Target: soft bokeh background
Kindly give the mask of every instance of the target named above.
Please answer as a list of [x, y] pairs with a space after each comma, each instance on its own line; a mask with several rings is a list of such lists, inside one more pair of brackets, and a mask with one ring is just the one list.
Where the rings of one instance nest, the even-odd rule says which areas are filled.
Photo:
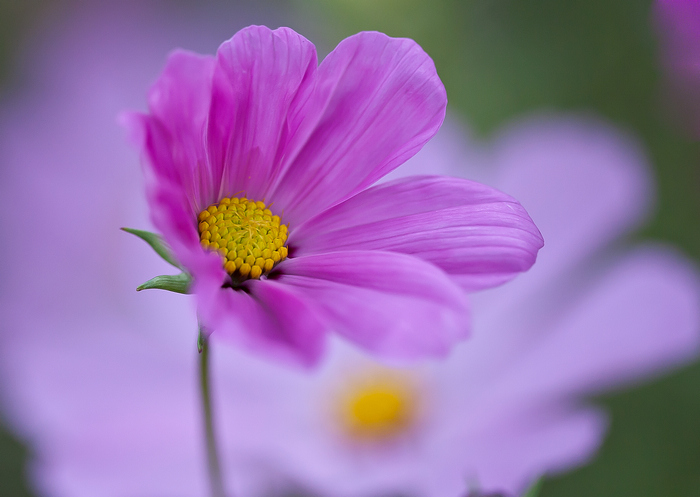
[[[434, 59], [446, 87], [452, 113], [466, 120], [478, 135], [486, 137], [507, 120], [537, 109], [593, 112], [638, 135], [648, 148], [657, 178], [658, 198], [656, 215], [636, 237], [669, 241], [700, 263], [700, 147], [676, 123], [661, 90], [662, 76], [658, 56], [658, 46], [651, 19], [651, 2], [625, 0], [298, 0], [261, 3], [261, 9], [289, 13], [309, 27], [308, 37], [317, 43], [322, 54], [344, 37], [361, 30], [381, 30], [391, 35], [415, 38]], [[598, 457], [591, 464], [570, 474], [546, 480], [541, 496], [700, 496], [700, 363], [649, 384], [598, 399], [612, 413], [612, 427]], [[30, 0], [0, 0], [0, 99], [7, 101], [22, 92], [24, 82], [18, 69], [28, 41], [51, 22], [60, 22], [62, 11], [76, 7], [74, 2]], [[0, 495], [16, 496], [29, 495], [23, 480], [22, 467], [30, 449], [4, 431], [0, 435]], [[203, 8], [232, 10], [232, 3], [198, 2]]]

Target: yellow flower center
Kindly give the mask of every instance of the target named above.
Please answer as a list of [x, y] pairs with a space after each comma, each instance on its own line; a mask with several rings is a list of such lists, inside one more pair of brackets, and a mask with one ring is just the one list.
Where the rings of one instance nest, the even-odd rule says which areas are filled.
[[417, 412], [417, 403], [412, 390], [406, 381], [397, 378], [378, 376], [374, 375], [348, 389], [342, 400], [340, 413], [344, 427], [352, 438], [376, 441], [386, 440], [404, 432], [412, 425], [415, 420]]
[[228, 274], [240, 281], [251, 278], [258, 279], [262, 274], [266, 274], [279, 262], [287, 258], [288, 250], [285, 245], [288, 233], [288, 226], [280, 223], [280, 217], [273, 214], [263, 202], [250, 200], [246, 198], [231, 197], [221, 199], [218, 204], [211, 205], [198, 214], [200, 241], [204, 248], [218, 252], [222, 255], [224, 268]]

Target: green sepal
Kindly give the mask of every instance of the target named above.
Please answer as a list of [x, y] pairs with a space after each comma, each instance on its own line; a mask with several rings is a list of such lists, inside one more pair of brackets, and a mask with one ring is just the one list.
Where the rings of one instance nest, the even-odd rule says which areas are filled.
[[164, 260], [173, 266], [179, 269], [183, 269], [177, 261], [172, 253], [170, 248], [159, 235], [148, 231], [123, 227], [121, 230], [134, 235], [142, 239]]
[[539, 479], [535, 481], [525, 493], [522, 497], [537, 497], [539, 494], [543, 484], [544, 480], [544, 478], [539, 478]]
[[183, 294], [188, 294], [191, 281], [191, 277], [185, 272], [175, 275], [162, 275], [154, 277], [135, 289], [139, 291], [147, 289], [160, 289]]

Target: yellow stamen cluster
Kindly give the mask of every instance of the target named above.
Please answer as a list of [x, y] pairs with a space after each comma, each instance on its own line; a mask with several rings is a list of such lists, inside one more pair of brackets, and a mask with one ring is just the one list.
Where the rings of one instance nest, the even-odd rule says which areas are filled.
[[258, 278], [269, 271], [279, 262], [287, 258], [288, 250], [285, 245], [288, 234], [288, 226], [280, 223], [279, 216], [274, 215], [264, 203], [243, 198], [232, 197], [221, 199], [218, 204], [211, 205], [198, 215], [200, 239], [203, 248], [218, 251], [222, 256], [225, 270], [232, 276], [237, 276], [241, 279]]
[[406, 431], [414, 423], [416, 412], [416, 401], [412, 391], [405, 382], [392, 378], [378, 378], [374, 377], [355, 386], [347, 392], [343, 399], [341, 407], [341, 416], [346, 430], [353, 438], [368, 440], [386, 440]]

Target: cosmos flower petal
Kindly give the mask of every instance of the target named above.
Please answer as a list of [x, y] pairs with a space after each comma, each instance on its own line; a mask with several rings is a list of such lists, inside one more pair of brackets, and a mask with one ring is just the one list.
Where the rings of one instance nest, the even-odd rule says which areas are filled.
[[161, 231], [171, 247], [178, 261], [182, 264], [198, 283], [197, 287], [202, 287], [212, 283], [218, 287], [222, 285], [225, 277], [225, 273], [218, 255], [201, 249], [196, 227], [192, 221], [192, 216], [184, 206], [178, 189], [167, 183], [162, 183], [157, 187], [152, 187], [149, 191], [148, 199], [151, 209], [151, 219], [155, 226]]
[[271, 358], [304, 366], [311, 366], [317, 363], [324, 350], [325, 328], [303, 295], [277, 282], [268, 280], [260, 281], [255, 280], [248, 285], [246, 292], [209, 285], [209, 291], [200, 287], [197, 291], [199, 316], [204, 326], [217, 331], [213, 337], [235, 342], [247, 349], [262, 353]]
[[580, 299], [579, 303], [544, 341], [537, 343], [519, 363], [514, 365], [515, 370], [498, 389], [504, 398], [535, 397], [545, 395], [584, 393], [612, 387], [637, 377], [661, 371], [696, 357], [700, 343], [700, 315], [697, 303], [700, 299], [700, 277], [692, 266], [673, 251], [665, 248], [652, 246], [637, 249], [615, 264], [608, 274]]
[[293, 242], [297, 248], [296, 255], [355, 249], [393, 251], [417, 256], [436, 265], [449, 274], [466, 290], [476, 290], [499, 284], [530, 268], [543, 242], [539, 231], [521, 205], [513, 198], [485, 185], [459, 178], [432, 176], [420, 176], [401, 179], [375, 186], [332, 208], [310, 220], [294, 232]]
[[485, 493], [503, 493], [507, 495], [521, 495], [531, 483], [544, 474], [560, 472], [587, 461], [599, 446], [607, 424], [606, 416], [598, 410], [590, 408], [568, 409], [550, 407], [549, 409], [520, 412], [510, 420], [498, 419], [478, 436], [470, 439], [469, 457], [475, 481]]
[[391, 38], [378, 32], [363, 32], [345, 39], [322, 61], [318, 71], [318, 86], [307, 108], [308, 118], [314, 122], [314, 128], [303, 147], [292, 157], [288, 169], [271, 197], [293, 226], [367, 187], [414, 155], [437, 131], [445, 117], [446, 95], [431, 58], [412, 40]]
[[[80, 334], [67, 341], [65, 335], [57, 334], [44, 342], [44, 347], [31, 346], [29, 341], [12, 347], [12, 354], [17, 364], [13, 374], [22, 379], [21, 414], [17, 416], [18, 426], [32, 430], [33, 452], [37, 457], [28, 474], [38, 495], [58, 495], [84, 497], [95, 495], [204, 495], [206, 491], [204, 472], [200, 465], [201, 438], [198, 412], [191, 408], [198, 401], [196, 377], [193, 373], [196, 364], [191, 341], [165, 345], [146, 331], [138, 335], [123, 332], [128, 325], [121, 316], [109, 323], [92, 319], [75, 321], [73, 327], [93, 332]], [[55, 320], [32, 319], [32, 324], [44, 330], [57, 331]], [[191, 326], [190, 319], [181, 312], [185, 326]]]
[[149, 167], [146, 172], [148, 184], [152, 189], [164, 183], [171, 185], [173, 193], [179, 190], [190, 211], [196, 213], [198, 206], [209, 202], [218, 192], [218, 180], [205, 165], [206, 155], [204, 144], [204, 131], [209, 107], [214, 60], [212, 56], [204, 56], [177, 49], [169, 57], [165, 68], [156, 83], [151, 87], [148, 97], [149, 114], [133, 114], [126, 117], [126, 124], [144, 150]]
[[150, 207], [151, 220], [171, 246], [177, 258], [194, 274], [210, 264], [206, 262], [210, 257], [199, 249], [197, 232], [192, 220], [202, 202], [212, 198], [219, 182], [205, 165], [206, 159], [203, 136], [205, 127], [214, 62], [214, 58], [176, 49], [170, 56], [162, 75], [151, 88], [148, 99], [150, 114], [131, 113], [124, 116], [124, 123], [145, 152], [147, 166], [144, 170], [146, 178], [147, 199]]
[[290, 258], [279, 266], [281, 274], [277, 281], [295, 287], [295, 292], [312, 302], [331, 329], [367, 350], [386, 357], [405, 359], [427, 356], [444, 356], [455, 342], [465, 338], [469, 330], [469, 309], [463, 292], [446, 274], [433, 265], [414, 257], [402, 254], [377, 251], [345, 251]]
[[251, 26], [238, 32], [228, 41], [222, 44], [217, 53], [212, 90], [212, 102], [207, 134], [212, 170], [222, 178], [222, 196], [242, 193], [258, 200], [266, 197], [270, 186], [280, 173], [283, 161], [301, 131], [305, 116], [304, 107], [314, 86], [317, 67], [316, 49], [307, 39], [288, 28], [280, 28], [273, 31], [263, 26]]
[[499, 189], [517, 198], [537, 224], [546, 241], [536, 269], [527, 275], [531, 278], [548, 278], [579, 262], [619, 236], [638, 226], [648, 213], [654, 197], [650, 169], [645, 151], [636, 139], [603, 121], [594, 118], [575, 116], [552, 116], [544, 114], [517, 121], [500, 133], [493, 148], [492, 159], [497, 166], [498, 173], [492, 184]]

